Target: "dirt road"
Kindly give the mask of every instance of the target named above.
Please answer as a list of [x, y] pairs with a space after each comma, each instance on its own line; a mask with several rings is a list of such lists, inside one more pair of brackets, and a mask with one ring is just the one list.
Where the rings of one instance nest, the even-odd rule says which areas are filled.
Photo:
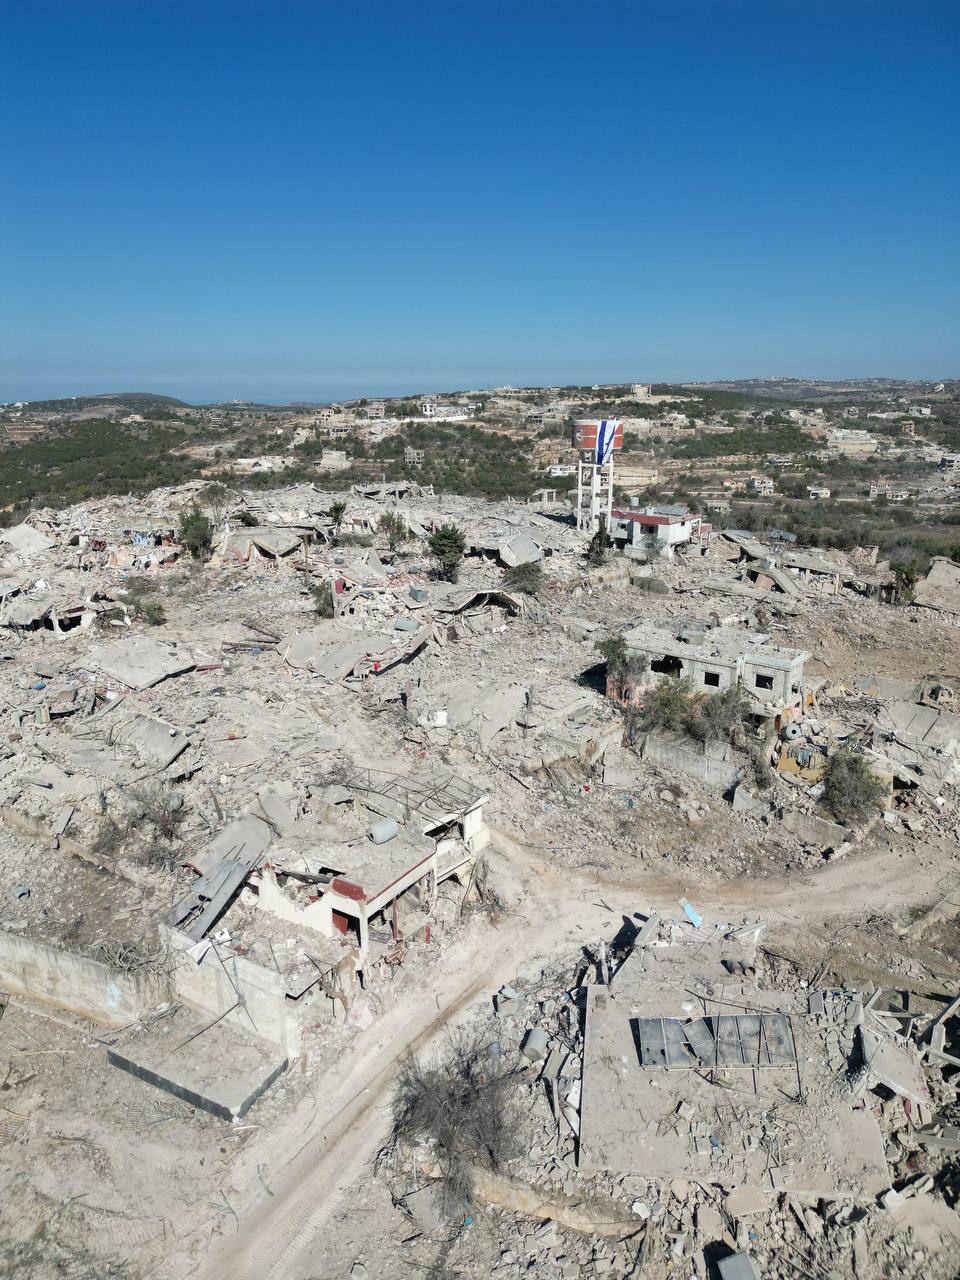
[[[346, 1078], [320, 1080], [321, 1099], [304, 1104], [255, 1148], [256, 1167], [236, 1170], [247, 1191], [241, 1203], [234, 1202], [239, 1221], [237, 1234], [227, 1235], [198, 1268], [197, 1259], [181, 1259], [182, 1267], [173, 1268], [169, 1258], [161, 1275], [215, 1280], [305, 1280], [323, 1273], [317, 1251], [343, 1196], [375, 1155], [388, 1132], [391, 1084], [403, 1056], [430, 1043], [483, 993], [495, 990], [525, 963], [542, 956], [545, 960], [617, 928], [622, 915], [654, 907], [670, 911], [688, 890], [684, 880], [655, 873], [628, 880], [587, 876], [546, 861], [541, 854], [498, 832], [497, 849], [526, 884], [522, 918], [509, 915], [497, 931], [478, 924], [452, 958], [450, 968], [437, 987], [402, 1000], [365, 1035]], [[939, 869], [921, 848], [909, 858], [880, 848], [796, 879], [733, 882], [696, 892], [697, 906], [708, 915], [762, 914], [772, 925], [790, 926], [825, 921], [874, 909], [888, 912], [892, 903], [915, 904], [933, 898]]]

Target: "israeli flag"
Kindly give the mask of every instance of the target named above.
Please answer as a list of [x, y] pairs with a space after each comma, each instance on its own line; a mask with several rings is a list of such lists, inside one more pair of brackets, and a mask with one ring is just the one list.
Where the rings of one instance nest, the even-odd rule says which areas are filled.
[[617, 419], [605, 420], [600, 421], [597, 433], [596, 446], [596, 466], [603, 466], [607, 464], [613, 451], [615, 432], [621, 420]]

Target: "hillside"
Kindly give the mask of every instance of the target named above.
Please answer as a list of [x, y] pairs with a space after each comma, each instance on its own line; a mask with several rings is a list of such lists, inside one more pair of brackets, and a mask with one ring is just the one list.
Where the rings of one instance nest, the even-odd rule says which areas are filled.
[[73, 413], [98, 407], [123, 408], [136, 413], [151, 408], [190, 408], [189, 403], [165, 394], [143, 392], [120, 392], [27, 402], [22, 406], [25, 410], [58, 413]]

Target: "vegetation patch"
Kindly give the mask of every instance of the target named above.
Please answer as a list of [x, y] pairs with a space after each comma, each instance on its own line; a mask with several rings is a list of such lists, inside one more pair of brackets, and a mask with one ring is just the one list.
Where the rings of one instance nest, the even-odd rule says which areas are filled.
[[823, 805], [838, 822], [845, 824], [861, 822], [874, 814], [882, 801], [885, 791], [882, 781], [873, 774], [866, 759], [849, 748], [842, 748], [830, 757], [824, 779]]
[[466, 540], [464, 532], [457, 526], [451, 523], [444, 523], [431, 533], [428, 542], [429, 551], [436, 561], [440, 576], [453, 583], [458, 580], [460, 567], [466, 548]]
[[450, 1218], [462, 1216], [473, 1200], [472, 1167], [478, 1167], [497, 1173], [518, 1153], [519, 1118], [515, 1082], [503, 1066], [503, 1055], [492, 1055], [487, 1041], [462, 1034], [451, 1038], [439, 1060], [431, 1065], [418, 1056], [407, 1059], [400, 1071], [393, 1102], [394, 1141], [431, 1147], [442, 1174], [438, 1189], [442, 1211]]

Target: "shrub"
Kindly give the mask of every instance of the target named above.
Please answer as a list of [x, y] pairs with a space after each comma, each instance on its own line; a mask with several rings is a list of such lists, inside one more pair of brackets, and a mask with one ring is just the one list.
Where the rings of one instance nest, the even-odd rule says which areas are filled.
[[829, 759], [824, 779], [823, 805], [839, 822], [846, 823], [863, 821], [877, 809], [884, 794], [884, 785], [870, 770], [866, 758], [845, 747], [840, 749]]
[[259, 520], [253, 513], [246, 509], [239, 511], [238, 518], [240, 524], [246, 527], [255, 527], [259, 525]]
[[409, 1057], [400, 1069], [393, 1102], [395, 1142], [430, 1142], [443, 1172], [439, 1188], [441, 1209], [451, 1218], [461, 1216], [472, 1199], [472, 1165], [497, 1172], [518, 1152], [519, 1116], [513, 1082], [503, 1067], [503, 1055], [493, 1056], [486, 1040], [462, 1034], [452, 1037], [438, 1062], [428, 1065], [421, 1058]]
[[335, 536], [339, 535], [341, 525], [346, 513], [347, 505], [344, 500], [338, 499], [331, 503], [329, 511], [329, 516], [333, 523]]
[[151, 626], [157, 626], [165, 624], [166, 620], [165, 610], [159, 601], [145, 601], [139, 600], [135, 602], [137, 616]]
[[466, 550], [466, 539], [462, 529], [451, 523], [444, 523], [431, 533], [427, 544], [430, 552], [437, 562], [440, 575], [452, 583], [458, 580], [460, 565]]
[[91, 852], [97, 857], [105, 860], [113, 858], [118, 854], [127, 835], [127, 831], [119, 826], [117, 822], [111, 817], [107, 816], [101, 821], [91, 844]]
[[586, 554], [587, 565], [591, 567], [599, 567], [606, 561], [608, 550], [612, 544], [607, 532], [605, 521], [601, 520], [601, 524], [591, 539]]
[[[167, 621], [163, 605], [157, 600], [143, 599], [157, 590], [159, 585], [156, 580], [148, 577], [130, 578], [123, 593], [124, 603], [135, 618], [154, 626], [162, 625]], [[106, 616], [109, 621], [112, 617], [122, 621], [123, 615], [117, 610], [112, 610]]]
[[697, 699], [691, 706], [687, 724], [690, 735], [702, 741], [725, 740], [736, 746], [743, 744], [744, 730], [749, 723], [749, 706], [741, 685], [735, 684], [714, 695], [707, 695]]
[[157, 834], [163, 841], [170, 842], [175, 838], [180, 825], [186, 817], [186, 811], [182, 794], [174, 790], [164, 782], [148, 783], [139, 789], [130, 789], [129, 794], [141, 808], [145, 819], [153, 825]]
[[694, 696], [688, 679], [666, 678], [646, 693], [639, 707], [639, 726], [645, 730], [657, 728], [672, 731], [687, 732], [691, 715], [691, 704]]
[[127, 597], [136, 598], [155, 592], [159, 587], [159, 582], [155, 577], [145, 576], [128, 578], [123, 592]]
[[409, 540], [411, 536], [405, 518], [396, 511], [387, 511], [381, 516], [378, 528], [378, 532], [386, 538], [390, 550], [395, 552]]
[[319, 618], [330, 619], [335, 618], [335, 607], [333, 587], [332, 583], [328, 580], [311, 587], [311, 594], [313, 601], [314, 611]]
[[545, 584], [545, 577], [542, 566], [538, 561], [514, 566], [508, 569], [504, 576], [503, 583], [506, 588], [510, 590], [533, 596], [537, 595], [543, 588]]
[[195, 559], [199, 559], [211, 547], [213, 530], [210, 521], [195, 504], [190, 512], [183, 516], [180, 523], [178, 536], [180, 542], [190, 553]]

